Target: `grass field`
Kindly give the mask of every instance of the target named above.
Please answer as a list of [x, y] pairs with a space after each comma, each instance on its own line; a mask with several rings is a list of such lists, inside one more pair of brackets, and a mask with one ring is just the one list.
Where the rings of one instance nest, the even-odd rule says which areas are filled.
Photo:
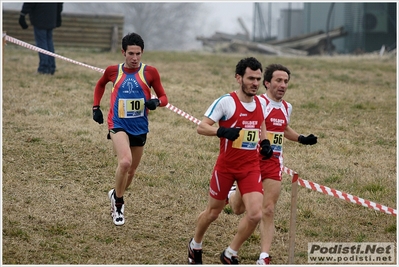
[[[2, 103], [2, 243], [2, 264], [187, 264], [187, 243], [193, 235], [197, 216], [206, 206], [208, 195], [208, 183], [218, 151], [218, 138], [197, 135], [194, 123], [166, 108], [160, 108], [150, 113], [150, 131], [142, 161], [132, 185], [125, 195], [126, 224], [121, 227], [114, 226], [110, 217], [107, 193], [113, 186], [116, 163], [110, 141], [106, 139], [107, 127], [93, 122], [91, 112], [94, 86], [102, 73], [57, 58], [57, 73], [53, 76], [35, 75], [39, 57], [36, 52], [8, 43], [3, 52]], [[235, 64], [244, 56], [256, 56], [263, 64], [282, 63], [292, 71], [291, 81], [285, 99], [294, 106], [290, 126], [303, 135], [312, 133], [318, 136], [318, 144], [313, 147], [285, 141], [285, 166], [299, 173], [298, 177], [397, 209], [397, 160], [396, 105], [397, 101], [396, 58], [382, 58], [373, 55], [360, 57], [311, 57], [297, 58], [247, 54], [224, 55], [203, 53], [144, 52], [142, 61], [158, 68], [171, 104], [199, 119], [214, 99], [237, 88], [234, 76]], [[304, 188], [299, 186], [298, 198], [295, 253], [295, 264], [307, 264], [307, 246], [309, 242], [393, 242], [397, 241], [397, 217]], [[205, 235], [203, 260], [205, 264], [219, 264], [219, 255], [229, 243], [235, 233], [240, 216], [222, 213]], [[271, 253], [274, 264], [286, 264], [288, 260], [288, 240], [291, 192], [290, 176], [284, 175], [283, 186], [276, 213], [276, 232]], [[55, 51], [65, 57], [103, 69], [124, 60], [122, 54], [60, 48]], [[257, 229], [239, 252], [241, 264], [254, 264], [260, 252], [260, 235]], [[111, 83], [100, 104], [107, 115]]]

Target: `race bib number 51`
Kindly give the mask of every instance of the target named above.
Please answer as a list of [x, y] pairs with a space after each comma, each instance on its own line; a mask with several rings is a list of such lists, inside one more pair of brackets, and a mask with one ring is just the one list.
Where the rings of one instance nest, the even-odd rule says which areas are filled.
[[144, 116], [145, 107], [144, 102], [145, 104], [144, 98], [141, 98], [137, 99], [119, 99], [118, 108], [118, 117], [121, 118], [133, 118], [140, 117]]
[[259, 141], [259, 129], [241, 129], [240, 134], [240, 135], [234, 142], [233, 140], [232, 147], [234, 148], [250, 150], [255, 150], [257, 145]]

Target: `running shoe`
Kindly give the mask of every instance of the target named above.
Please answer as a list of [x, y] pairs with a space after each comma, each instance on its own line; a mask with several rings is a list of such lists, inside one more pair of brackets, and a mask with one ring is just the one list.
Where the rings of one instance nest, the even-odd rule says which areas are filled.
[[191, 244], [192, 239], [191, 239], [188, 245], [188, 264], [202, 264], [202, 249], [191, 249], [190, 242]]
[[271, 263], [270, 264], [271, 260], [271, 256], [261, 259], [258, 259], [256, 263], [256, 265], [270, 265]]
[[113, 219], [114, 224], [118, 226], [122, 225], [125, 223], [124, 216], [124, 203], [117, 203], [115, 199], [115, 190], [113, 189], [108, 192], [108, 196], [110, 200], [111, 204], [111, 216]]
[[238, 257], [236, 256], [232, 256], [232, 258], [228, 258], [225, 254], [225, 250], [221, 253], [220, 258], [221, 262], [224, 264], [233, 264], [237, 265], [239, 264]]

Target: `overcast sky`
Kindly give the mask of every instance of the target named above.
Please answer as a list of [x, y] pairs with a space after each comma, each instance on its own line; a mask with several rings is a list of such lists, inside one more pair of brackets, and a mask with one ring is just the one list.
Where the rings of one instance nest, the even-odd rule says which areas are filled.
[[[206, 10], [209, 10], [206, 27], [204, 30], [204, 34], [210, 35], [217, 31], [234, 34], [238, 33], [236, 32], [244, 33], [243, 30], [238, 21], [238, 17], [241, 17], [249, 31], [252, 31], [252, 21], [254, 9], [254, 3], [247, 1], [227, 2], [207, 1], [201, 3], [204, 3]], [[3, 9], [21, 10], [23, 2], [17, 1], [2, 1], [2, 5]], [[68, 9], [68, 1], [64, 1], [64, 12], [73, 12]], [[89, 2], [97, 2], [95, 1], [86, 1]], [[189, 1], [181, 1], [184, 2], [191, 2]], [[124, 2], [122, 1], [116, 1], [119, 2]]]
[[210, 32], [217, 31], [234, 34], [238, 32], [243, 33], [243, 30], [238, 21], [238, 18], [241, 17], [247, 29], [252, 33], [252, 24], [254, 9], [254, 3], [249, 1], [245, 2], [209, 2], [205, 3], [208, 9], [210, 9], [210, 20], [215, 21], [211, 25], [212, 29], [209, 29]]

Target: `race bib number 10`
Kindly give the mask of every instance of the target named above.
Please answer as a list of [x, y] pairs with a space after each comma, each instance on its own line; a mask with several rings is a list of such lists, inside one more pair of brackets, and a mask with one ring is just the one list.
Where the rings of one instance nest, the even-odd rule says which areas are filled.
[[250, 150], [255, 150], [259, 141], [259, 129], [241, 129], [240, 134], [240, 135], [234, 142], [233, 140], [232, 147], [234, 148]]
[[139, 98], [141, 99], [119, 99], [118, 108], [118, 117], [121, 118], [133, 118], [140, 117], [144, 116], [145, 105], [144, 104], [144, 98]]

